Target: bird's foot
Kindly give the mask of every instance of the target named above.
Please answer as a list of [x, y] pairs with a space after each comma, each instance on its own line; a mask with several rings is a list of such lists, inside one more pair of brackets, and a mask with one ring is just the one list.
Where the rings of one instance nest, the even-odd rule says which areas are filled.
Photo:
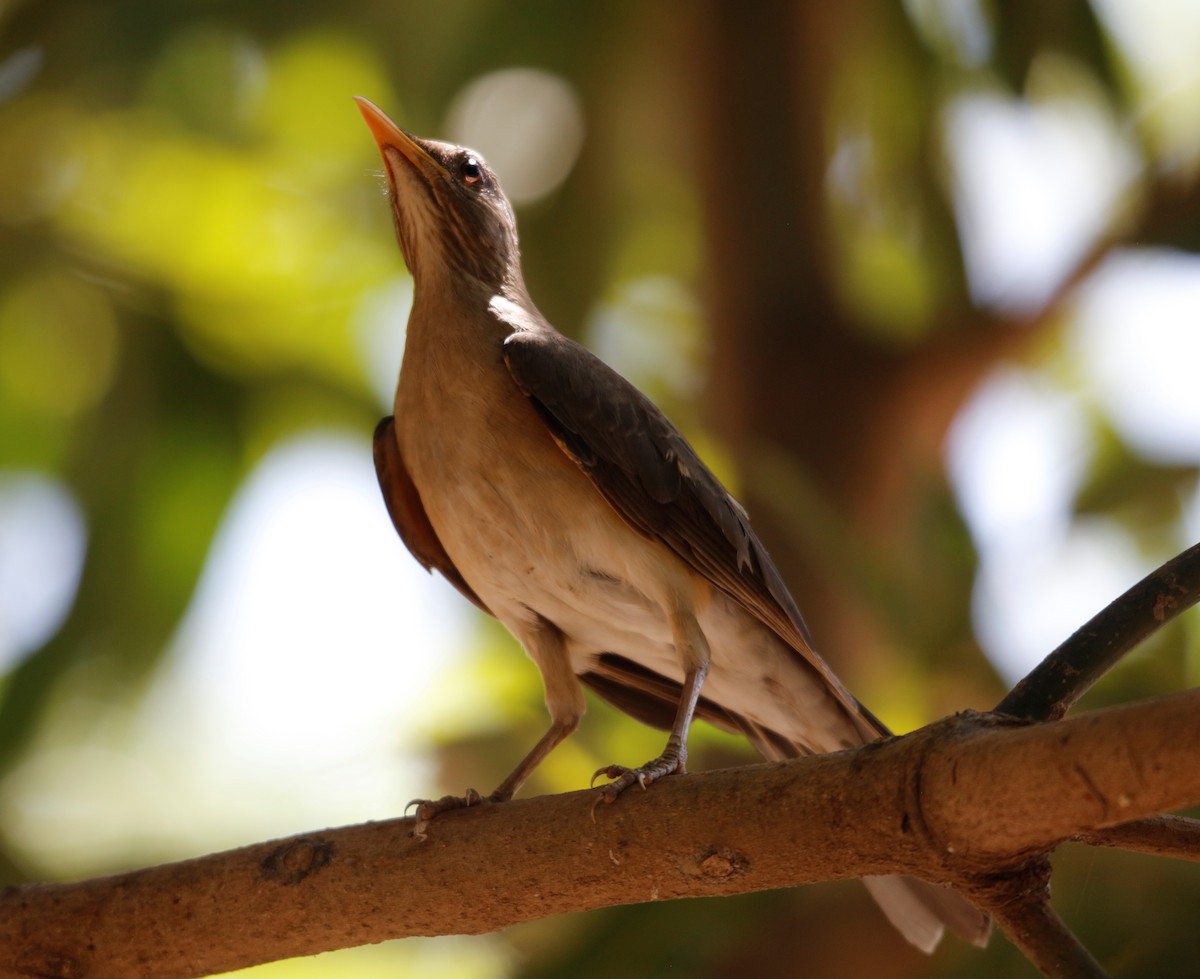
[[612, 803], [623, 792], [635, 784], [644, 789], [654, 782], [668, 775], [681, 774], [685, 771], [685, 756], [682, 752], [669, 748], [662, 755], [636, 768], [629, 768], [618, 765], [610, 765], [597, 770], [592, 777], [591, 785], [602, 776], [614, 780], [601, 788], [597, 802]]
[[[463, 796], [456, 796], [448, 795], [436, 800], [414, 799], [407, 804], [404, 811], [406, 815], [411, 807], [416, 807], [416, 820], [419, 825], [424, 824], [442, 813], [453, 810], [472, 807], [480, 804], [485, 801], [485, 797], [472, 788], [468, 788]], [[496, 801], [487, 796], [486, 801]]]

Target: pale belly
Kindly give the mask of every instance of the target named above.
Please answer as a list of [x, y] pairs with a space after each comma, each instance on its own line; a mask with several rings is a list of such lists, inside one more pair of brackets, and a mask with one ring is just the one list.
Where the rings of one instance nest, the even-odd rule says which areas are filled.
[[485, 603], [517, 637], [535, 616], [551, 622], [568, 637], [575, 671], [586, 669], [587, 658], [603, 651], [620, 652], [659, 670], [678, 671], [660, 580], [664, 565], [678, 564], [677, 575], [684, 573], [683, 565], [663, 547], [631, 530], [578, 468], [547, 436], [545, 444], [513, 453], [509, 444], [504, 459], [490, 459], [487, 467], [456, 468], [457, 476], [425, 507], [449, 555]]

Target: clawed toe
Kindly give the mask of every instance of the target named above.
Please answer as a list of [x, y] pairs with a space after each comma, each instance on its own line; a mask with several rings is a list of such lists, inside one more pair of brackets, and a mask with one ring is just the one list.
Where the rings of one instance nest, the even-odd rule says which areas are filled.
[[644, 790], [654, 782], [668, 775], [684, 772], [684, 758], [673, 753], [664, 755], [636, 768], [630, 768], [618, 765], [611, 765], [600, 768], [593, 774], [590, 785], [594, 786], [597, 779], [603, 776], [613, 780], [600, 788], [600, 794], [597, 802], [612, 803], [621, 794], [636, 783]]
[[632, 775], [645, 789], [646, 782], [637, 777], [644, 769], [631, 769], [627, 767], [618, 765], [608, 765], [597, 770], [590, 779], [589, 786], [594, 788], [596, 780], [602, 776], [615, 781], [601, 787], [606, 790], [614, 783]]
[[456, 796], [448, 795], [436, 800], [413, 799], [404, 807], [405, 816], [412, 807], [416, 807], [415, 815], [418, 822], [423, 823], [428, 821], [445, 812], [463, 808], [468, 808], [479, 804], [485, 800], [474, 788], [468, 788], [463, 796]]

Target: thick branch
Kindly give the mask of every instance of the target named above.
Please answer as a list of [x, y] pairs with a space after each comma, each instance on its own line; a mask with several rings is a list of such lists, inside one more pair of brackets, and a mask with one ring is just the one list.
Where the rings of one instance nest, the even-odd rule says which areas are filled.
[[904, 872], [977, 890], [981, 873], [1002, 874], [1032, 853], [1093, 829], [1200, 802], [1200, 690], [1175, 697], [1086, 715], [1052, 724], [1022, 726], [984, 714], [953, 717], [901, 738], [848, 752], [664, 780], [647, 793], [633, 792], [592, 814], [594, 793], [580, 792], [448, 813], [429, 825], [424, 840], [411, 835], [411, 819], [345, 827], [84, 883], [14, 887], [0, 896], [0, 976], [87, 976], [91, 979], [182, 979], [292, 956], [406, 936], [485, 932], [558, 913], [675, 897], [729, 894], [852, 876]]
[[996, 708], [997, 712], [1028, 720], [1059, 719], [1102, 676], [1143, 639], [1200, 600], [1200, 544], [1196, 544], [1155, 570], [1111, 603], [1068, 638], [1015, 686]]

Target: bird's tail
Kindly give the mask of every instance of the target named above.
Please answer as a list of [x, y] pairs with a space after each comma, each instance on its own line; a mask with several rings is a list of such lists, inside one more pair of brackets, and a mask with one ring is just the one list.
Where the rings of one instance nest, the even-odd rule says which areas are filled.
[[965, 940], [979, 947], [987, 946], [991, 925], [990, 919], [954, 890], [914, 878], [897, 876], [874, 876], [863, 878], [865, 885], [885, 915], [909, 942], [927, 954], [933, 952], [947, 928]]
[[[933, 952], [947, 928], [965, 940], [979, 947], [986, 947], [990, 935], [991, 920], [959, 893], [948, 887], [905, 876], [870, 876], [863, 879], [868, 890], [887, 918], [910, 943], [928, 954]], [[769, 760], [781, 760], [806, 754], [815, 750], [830, 751], [846, 746], [853, 737], [846, 731], [846, 742], [817, 745], [802, 743], [742, 719], [742, 731], [762, 755]], [[850, 715], [863, 742], [889, 735], [888, 729], [863, 706], [852, 700], [859, 711]]]

